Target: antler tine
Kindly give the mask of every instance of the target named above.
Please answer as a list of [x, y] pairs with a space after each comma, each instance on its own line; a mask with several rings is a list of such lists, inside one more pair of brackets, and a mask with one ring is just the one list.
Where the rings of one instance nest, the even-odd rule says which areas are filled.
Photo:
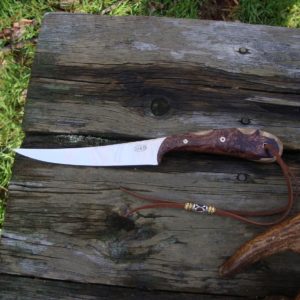
[[261, 259], [269, 256], [273, 254], [289, 250], [300, 253], [300, 213], [294, 217], [287, 220], [286, 221], [274, 226], [243, 245], [220, 267], [219, 272], [221, 276], [229, 276], [239, 271], [243, 268]]

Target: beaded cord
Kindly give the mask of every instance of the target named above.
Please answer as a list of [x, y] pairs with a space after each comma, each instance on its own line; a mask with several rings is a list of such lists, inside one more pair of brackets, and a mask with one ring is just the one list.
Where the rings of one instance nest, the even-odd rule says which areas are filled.
[[[294, 201], [293, 185], [292, 180], [296, 181], [294, 176], [291, 172], [286, 164], [282, 159], [279, 153], [275, 150], [273, 146], [269, 144], [265, 144], [264, 146], [267, 152], [274, 158], [281, 168], [288, 188], [288, 200], [285, 206], [270, 210], [254, 211], [225, 210], [209, 205], [202, 205], [191, 202], [182, 203], [164, 199], [149, 197], [151, 196], [141, 195], [121, 186], [121, 190], [139, 199], [148, 201], [153, 203], [138, 207], [128, 212], [125, 216], [129, 216], [135, 212], [146, 209], [157, 208], [177, 208], [198, 213], [203, 213], [211, 215], [216, 215], [233, 218], [246, 223], [261, 226], [268, 226], [280, 223], [282, 221], [288, 216], [292, 208]], [[261, 217], [279, 215], [277, 214], [282, 214], [277, 220], [268, 222], [262, 222], [251, 219], [248, 217]]]

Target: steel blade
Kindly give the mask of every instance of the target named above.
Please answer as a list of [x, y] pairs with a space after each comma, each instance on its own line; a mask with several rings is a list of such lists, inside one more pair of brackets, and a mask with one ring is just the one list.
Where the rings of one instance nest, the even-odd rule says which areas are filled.
[[159, 138], [150, 140], [102, 146], [91, 147], [73, 148], [51, 149], [29, 149], [23, 148], [15, 149], [15, 152], [24, 156], [37, 160], [50, 163], [81, 166], [121, 166], [144, 165], [158, 165], [157, 155], [160, 146], [165, 138]]

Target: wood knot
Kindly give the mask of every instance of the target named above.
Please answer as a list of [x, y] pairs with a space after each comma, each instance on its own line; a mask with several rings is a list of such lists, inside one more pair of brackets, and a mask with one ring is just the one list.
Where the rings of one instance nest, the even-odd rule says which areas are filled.
[[168, 99], [162, 96], [157, 96], [159, 97], [154, 98], [151, 103], [151, 106], [150, 106], [152, 114], [156, 116], [162, 116], [168, 113], [170, 109], [170, 105]]
[[112, 231], [122, 231], [120, 230], [130, 231], [134, 229], [135, 229], [135, 225], [134, 221], [130, 219], [113, 212], [112, 214], [108, 215], [105, 221], [106, 224], [109, 230], [110, 229]]

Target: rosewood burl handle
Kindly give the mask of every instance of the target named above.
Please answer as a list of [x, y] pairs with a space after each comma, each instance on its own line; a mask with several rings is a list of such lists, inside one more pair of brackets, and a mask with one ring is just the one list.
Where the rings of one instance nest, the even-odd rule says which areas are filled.
[[160, 162], [164, 154], [171, 151], [188, 151], [226, 155], [262, 162], [272, 162], [276, 159], [265, 149], [265, 145], [268, 144], [272, 145], [273, 149], [281, 155], [283, 150], [282, 142], [275, 136], [267, 132], [256, 129], [232, 128], [230, 129], [216, 129], [178, 135], [169, 136], [164, 140], [159, 149], [158, 156], [158, 162]]

